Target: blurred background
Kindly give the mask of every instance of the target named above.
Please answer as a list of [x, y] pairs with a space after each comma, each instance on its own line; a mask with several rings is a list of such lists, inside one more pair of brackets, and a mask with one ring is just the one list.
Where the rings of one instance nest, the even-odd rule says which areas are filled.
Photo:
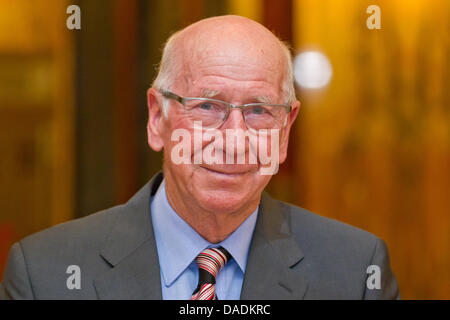
[[[297, 93], [302, 106], [291, 136], [288, 160], [269, 184], [268, 191], [274, 196], [322, 215], [342, 221], [372, 232], [387, 241], [393, 267], [404, 299], [450, 299], [450, 0], [377, 1], [353, 0], [207, 0], [0, 0], [0, 278], [12, 243], [34, 232], [124, 202], [152, 177], [161, 167], [161, 155], [150, 150], [146, 142], [146, 91], [153, 79], [164, 41], [173, 32], [204, 17], [227, 14], [243, 15], [262, 23], [291, 45], [296, 56]], [[75, 4], [81, 8], [81, 30], [67, 30], [67, 6]], [[381, 9], [381, 29], [370, 30], [365, 23], [371, 15], [365, 11], [373, 3]]]

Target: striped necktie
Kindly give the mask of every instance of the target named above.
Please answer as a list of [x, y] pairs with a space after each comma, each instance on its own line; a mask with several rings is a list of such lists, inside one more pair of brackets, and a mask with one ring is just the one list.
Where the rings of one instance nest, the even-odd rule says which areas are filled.
[[215, 291], [215, 287], [216, 277], [219, 272], [231, 258], [231, 256], [225, 248], [221, 247], [216, 248], [209, 248], [204, 250], [197, 256], [196, 260], [199, 270], [199, 278], [198, 285], [191, 297], [191, 300], [216, 300], [217, 298]]

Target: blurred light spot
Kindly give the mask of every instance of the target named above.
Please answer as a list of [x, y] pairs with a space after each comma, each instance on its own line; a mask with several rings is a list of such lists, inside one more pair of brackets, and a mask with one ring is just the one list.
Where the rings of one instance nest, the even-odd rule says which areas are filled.
[[328, 59], [323, 53], [316, 51], [306, 51], [297, 55], [294, 60], [294, 75], [296, 83], [301, 87], [308, 89], [317, 89], [326, 86], [329, 82], [331, 78], [332, 74], [332, 68], [331, 64]]

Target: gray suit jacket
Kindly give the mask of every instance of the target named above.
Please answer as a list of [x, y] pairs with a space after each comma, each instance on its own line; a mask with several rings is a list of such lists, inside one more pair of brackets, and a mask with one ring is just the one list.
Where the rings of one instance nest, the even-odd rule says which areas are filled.
[[[0, 285], [0, 299], [161, 299], [161, 282], [157, 251], [150, 214], [150, 199], [155, 193], [163, 177], [160, 172], [126, 203], [70, 222], [64, 223], [27, 237], [12, 246], [5, 271], [3, 281]], [[399, 298], [397, 283], [390, 267], [386, 244], [374, 235], [351, 226], [320, 216], [298, 207], [274, 200], [264, 193], [261, 201], [259, 214], [251, 244], [241, 295], [241, 299], [392, 299]], [[68, 289], [67, 280], [71, 275], [66, 269], [72, 265], [80, 266], [81, 289]], [[366, 272], [369, 265], [378, 265], [380, 272], [380, 288], [369, 289], [365, 281], [372, 276]]]

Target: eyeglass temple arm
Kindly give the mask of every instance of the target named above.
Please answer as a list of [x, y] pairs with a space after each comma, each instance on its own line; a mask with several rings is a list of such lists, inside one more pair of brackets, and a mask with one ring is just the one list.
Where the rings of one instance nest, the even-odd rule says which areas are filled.
[[171, 99], [173, 99], [181, 103], [183, 103], [184, 99], [176, 94], [169, 91], [163, 90], [161, 90], [161, 94], [162, 93], [164, 97]]

